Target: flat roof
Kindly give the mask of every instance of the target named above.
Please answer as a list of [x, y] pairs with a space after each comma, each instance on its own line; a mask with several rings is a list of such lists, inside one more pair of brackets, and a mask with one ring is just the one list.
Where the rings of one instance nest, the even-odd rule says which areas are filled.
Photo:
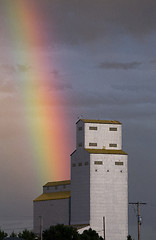
[[49, 182], [44, 185], [43, 187], [55, 186], [64, 185], [70, 185], [71, 184], [71, 180], [65, 180], [63, 181]]
[[118, 150], [106, 149], [85, 149], [86, 151], [92, 154], [114, 154], [125, 155], [129, 155], [127, 153], [122, 150]]
[[76, 123], [76, 124], [80, 121], [81, 121], [85, 123], [92, 123], [107, 124], [120, 124], [121, 126], [121, 122], [120, 122], [116, 120], [101, 120], [87, 119], [79, 119]]
[[66, 199], [70, 197], [71, 196], [71, 192], [69, 191], [63, 191], [65, 192], [60, 192], [46, 193], [41, 194], [40, 196], [33, 200], [35, 201], [33, 202], [40, 201], [55, 200], [60, 199]]

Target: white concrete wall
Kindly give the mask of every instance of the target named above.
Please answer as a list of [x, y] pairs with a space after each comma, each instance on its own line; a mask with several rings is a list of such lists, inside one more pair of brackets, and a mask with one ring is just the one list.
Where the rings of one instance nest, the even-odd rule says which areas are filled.
[[39, 233], [40, 231], [40, 216], [42, 216], [43, 222], [43, 230], [48, 229], [51, 225], [62, 224], [68, 225], [69, 223], [69, 199], [61, 199], [57, 200], [39, 201], [34, 202], [34, 215], [33, 213], [34, 219], [34, 231], [35, 233]]
[[[89, 224], [90, 216], [90, 174], [89, 176], [90, 170], [89, 157], [89, 153], [87, 152], [82, 148], [78, 148], [77, 151], [72, 154], [71, 159], [71, 224]], [[88, 166], [84, 164], [88, 162]], [[82, 164], [82, 166], [78, 165]]]
[[[87, 148], [104, 149], [102, 148], [109, 149], [122, 149], [122, 125], [120, 124], [108, 124], [90, 123], [85, 123], [85, 128], [84, 126], [85, 132], [85, 142], [84, 147]], [[97, 127], [97, 130], [89, 130], [89, 127]], [[97, 143], [97, 146], [89, 146], [89, 143]], [[109, 144], [117, 144], [117, 147], [110, 147]], [[110, 131], [110, 128], [117, 128], [117, 131]]]
[[[90, 163], [90, 226], [94, 229], [103, 237], [103, 217], [107, 218], [106, 219], [106, 240], [126, 240], [128, 233], [128, 184], [127, 161], [127, 155], [103, 154], [91, 154]], [[102, 165], [98, 165], [94, 164], [94, 161], [102, 161], [103, 163]], [[124, 165], [115, 165], [115, 162], [119, 162], [123, 162]]]

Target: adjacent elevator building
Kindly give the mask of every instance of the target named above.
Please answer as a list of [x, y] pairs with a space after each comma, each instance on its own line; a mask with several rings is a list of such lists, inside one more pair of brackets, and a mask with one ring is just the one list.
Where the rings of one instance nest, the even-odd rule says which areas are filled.
[[[34, 228], [37, 233], [39, 231], [37, 221], [39, 222], [39, 216], [43, 216], [43, 229], [45, 220], [45, 227], [59, 223], [70, 224], [80, 229], [80, 232], [86, 229], [91, 228], [97, 231], [99, 235], [103, 236], [104, 221], [105, 219], [105, 235], [107, 240], [125, 240], [128, 234], [128, 183], [127, 154], [122, 149], [122, 125], [119, 121], [101, 120], [96, 120], [80, 119], [76, 124], [76, 150], [71, 155], [71, 182], [66, 181], [46, 184], [44, 188], [57, 185], [60, 186], [60, 190], [56, 193], [63, 197], [58, 198], [58, 195], [54, 196], [55, 192], [49, 189], [36, 199], [34, 201]], [[69, 183], [67, 191], [63, 187], [67, 182]], [[63, 216], [58, 219], [56, 212]], [[50, 204], [57, 208], [49, 207]], [[67, 209], [63, 213], [63, 209]], [[46, 217], [45, 212], [47, 212], [47, 218]]]

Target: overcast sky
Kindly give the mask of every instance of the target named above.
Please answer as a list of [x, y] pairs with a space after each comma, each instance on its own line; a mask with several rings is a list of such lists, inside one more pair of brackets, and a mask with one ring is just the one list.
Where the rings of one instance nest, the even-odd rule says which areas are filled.
[[[120, 120], [123, 124], [123, 148], [129, 155], [129, 201], [147, 202], [146, 206], [141, 207], [141, 214], [143, 218], [143, 223], [141, 227], [142, 240], [148, 239], [155, 240], [156, 232], [155, 214], [156, 210], [155, 176], [156, 166], [154, 144], [156, 140], [156, 97], [155, 93], [156, 87], [156, 0], [150, 0], [66, 0], [43, 0], [14, 0], [12, 4], [7, 0], [0, 0], [0, 7], [0, 119], [0, 135], [1, 139], [0, 150], [1, 165], [0, 170], [0, 188], [1, 192], [0, 217], [0, 225], [2, 229], [12, 229], [13, 221], [20, 225], [22, 220], [23, 227], [31, 227], [32, 209], [32, 200], [42, 192], [42, 185], [48, 181], [45, 171], [39, 173], [38, 163], [33, 161], [33, 154], [30, 150], [29, 139], [26, 133], [28, 125], [24, 111], [24, 103], [22, 102], [21, 81], [26, 81], [26, 77], [33, 69], [40, 74], [41, 69], [28, 60], [35, 54], [44, 62], [47, 62], [46, 72], [55, 79], [52, 85], [52, 94], [62, 96], [61, 101], [57, 102], [57, 106], [50, 106], [50, 108], [56, 107], [62, 110], [68, 117], [69, 132], [68, 137], [69, 145], [69, 155], [75, 149], [75, 123], [78, 118], [103, 119]], [[32, 26], [37, 26], [39, 41], [34, 38], [25, 38], [25, 45], [21, 36], [25, 34], [22, 21], [26, 6], [30, 11]], [[137, 240], [137, 222], [135, 209], [130, 206], [129, 234]], [[16, 27], [18, 17], [14, 14], [20, 12], [18, 27]], [[66, 168], [66, 179], [71, 176]], [[22, 8], [20, 3], [28, 3]], [[45, 82], [45, 91], [47, 86]]]

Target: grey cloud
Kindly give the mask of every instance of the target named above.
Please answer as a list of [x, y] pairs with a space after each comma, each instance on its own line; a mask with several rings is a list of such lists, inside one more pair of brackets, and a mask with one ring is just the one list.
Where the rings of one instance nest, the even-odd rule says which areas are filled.
[[9, 64], [2, 64], [1, 66], [0, 64], [0, 68], [3, 73], [12, 74], [16, 72], [16, 70], [14, 66]]
[[133, 35], [133, 36], [141, 39], [145, 36], [151, 34], [156, 31], [156, 16], [155, 12], [156, 6], [156, 0], [138, 0], [134, 1], [130, 0], [88, 0], [78, 1], [80, 0], [59, 1], [55, 0], [51, 2], [43, 1], [39, 0], [42, 16], [46, 23], [44, 30], [47, 34], [45, 34], [47, 37], [46, 42], [47, 40], [51, 43], [55, 43], [64, 42], [70, 44], [79, 44], [86, 42], [88, 43], [97, 39], [101, 38], [106, 39], [108, 38], [114, 41], [112, 37], [118, 35], [125, 33]]
[[58, 70], [54, 70], [50, 73], [53, 74], [54, 77], [58, 77], [59, 75], [59, 71]]
[[53, 83], [53, 88], [56, 90], [61, 90], [72, 89], [72, 85], [70, 83], [62, 82], [56, 81], [58, 82]]
[[74, 92], [75, 101], [72, 102], [73, 106], [79, 108], [79, 107], [88, 108], [98, 108], [102, 106], [116, 107], [119, 106], [119, 107], [126, 106], [126, 109], [129, 105], [129, 107], [137, 105], [141, 107], [142, 106], [148, 104], [152, 106], [154, 105], [152, 104], [156, 104], [156, 99], [155, 92], [148, 91], [146, 92], [142, 91], [138, 92], [137, 90], [135, 91], [130, 92], [121, 88], [117, 89], [107, 88], [109, 89], [106, 89], [102, 92], [92, 92], [88, 91], [82, 92], [84, 91], [78, 92]]
[[156, 104], [156, 99], [153, 95], [150, 99], [150, 95], [145, 97], [145, 99], [144, 100], [142, 95], [138, 97], [135, 93], [134, 95], [128, 94], [124, 94], [123, 96], [119, 95], [115, 95], [115, 93], [110, 91], [107, 95], [104, 91], [104, 93], [95, 92], [97, 93], [89, 92], [76, 92], [78, 93], [74, 93], [75, 99], [76, 100], [71, 103], [72, 104], [73, 110], [80, 114], [78, 115], [83, 115], [84, 118], [107, 119], [116, 119], [121, 120], [121, 122], [125, 121], [126, 125], [128, 121], [135, 121], [135, 122], [148, 120], [149, 122], [149, 117], [150, 115], [150, 119], [155, 119], [156, 115], [156, 113], [153, 109], [155, 102]]
[[52, 89], [59, 90], [61, 90], [72, 89], [72, 85], [66, 81], [67, 80], [62, 79], [62, 77], [61, 73], [57, 70], [53, 70], [51, 73], [51, 74], [54, 79], [52, 86]]
[[148, 62], [151, 64], [156, 64], [156, 59], [153, 59]]
[[27, 65], [17, 64], [17, 67], [20, 72], [28, 72], [29, 71], [31, 67]]
[[[85, 0], [81, 1], [77, 0], [60, 1], [56, 0], [50, 1], [46, 1], [38, 0], [37, 10], [40, 18], [34, 19], [34, 25], [41, 26], [42, 28], [42, 34], [40, 34], [40, 41], [36, 41], [33, 39], [29, 40], [35, 47], [43, 43], [48, 44], [51, 46], [60, 43], [73, 44], [75, 45], [83, 43], [89, 43], [98, 39], [103, 39], [103, 43], [106, 39], [108, 44], [115, 40], [117, 35], [127, 34], [142, 40], [151, 34], [156, 31], [156, 13], [155, 15], [156, 4], [155, 0], [110, 0]], [[0, 2], [0, 14], [5, 20], [6, 16], [3, 10], [4, 6]], [[14, 22], [14, 19], [10, 20]], [[20, 44], [20, 38], [19, 40], [19, 46]]]
[[50, 86], [47, 82], [47, 84], [45, 83], [43, 87], [42, 85], [42, 89], [46, 90], [47, 92], [52, 91], [52, 92], [55, 91], [55, 92], [58, 91], [64, 91], [68, 90], [67, 91], [72, 89], [72, 85], [69, 83], [63, 82], [59, 80], [55, 81], [52, 81], [52, 83]]
[[2, 82], [1, 80], [0, 87], [0, 95], [1, 93], [4, 94], [9, 93], [10, 94], [14, 93], [17, 89], [16, 83], [14, 81], [8, 80], [3, 80]]
[[101, 63], [100, 63], [99, 67], [103, 69], [108, 69], [123, 70], [135, 69], [137, 68], [143, 63], [139, 62], [131, 62], [127, 63], [117, 62], [103, 62]]
[[146, 94], [148, 93], [150, 94], [155, 93], [155, 87], [153, 85], [147, 84], [146, 85], [143, 81], [143, 83], [139, 85], [135, 84], [122, 84], [122, 85], [120, 84], [116, 85], [118, 84], [113, 84], [110, 86], [114, 89], [122, 91], [133, 92], [141, 93], [146, 92]]

